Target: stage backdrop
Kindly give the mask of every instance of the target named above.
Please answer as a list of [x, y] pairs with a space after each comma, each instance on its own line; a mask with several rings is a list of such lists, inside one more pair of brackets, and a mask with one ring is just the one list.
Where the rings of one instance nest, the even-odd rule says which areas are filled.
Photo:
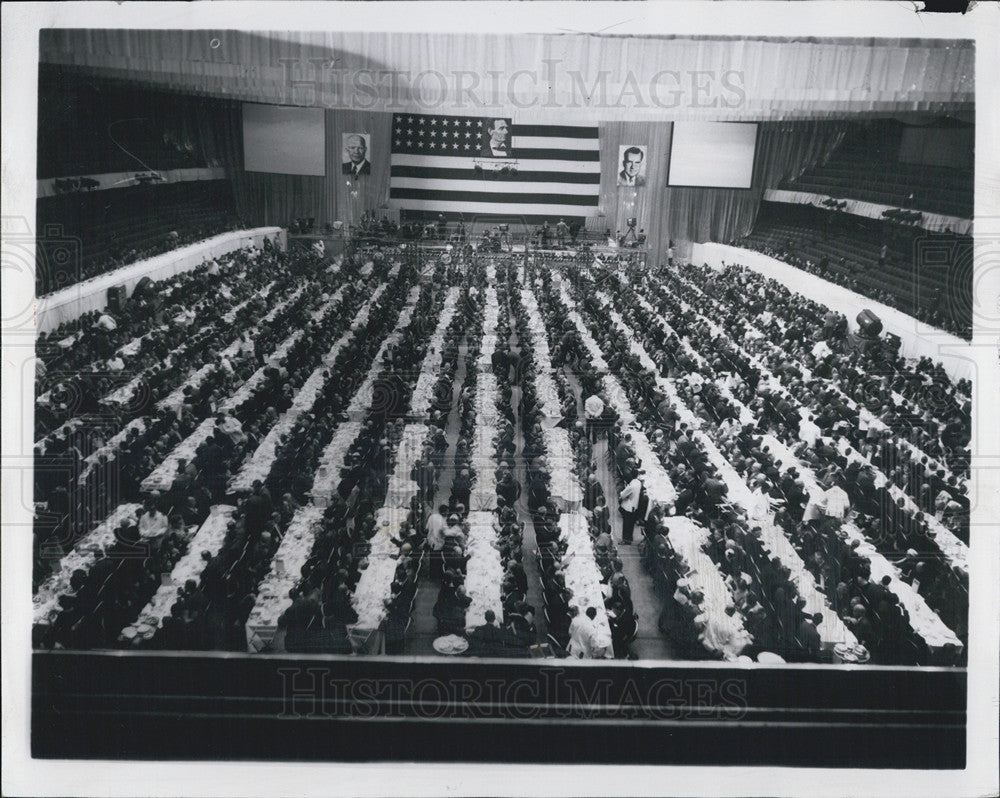
[[[596, 201], [583, 203], [585, 184], [571, 185], [573, 208], [551, 193], [556, 190], [536, 180], [527, 184], [545, 191], [552, 221], [577, 212], [590, 231], [625, 230], [628, 217], [636, 217], [657, 257], [669, 238], [681, 241], [727, 241], [750, 230], [764, 191], [793, 176], [834, 149], [850, 122], [834, 120], [811, 122], [761, 123], [751, 189], [671, 188], [666, 187], [672, 128], [671, 122], [607, 122], [596, 126], [600, 177]], [[393, 137], [392, 113], [326, 110], [326, 176], [320, 177], [245, 172], [243, 168], [241, 108], [236, 105], [230, 122], [226, 163], [234, 181], [238, 213], [253, 224], [285, 225], [299, 217], [315, 217], [317, 227], [339, 220], [347, 224], [356, 223], [365, 211], [392, 208], [443, 210], [420, 191], [399, 191], [401, 162], [397, 162], [395, 190], [390, 196], [392, 154], [402, 152]], [[361, 131], [369, 136], [370, 173], [355, 179], [342, 171], [344, 135]], [[619, 186], [621, 147], [635, 145], [646, 147], [645, 181], [640, 186]], [[531, 158], [544, 154], [552, 164], [559, 161], [557, 148], [519, 152], [517, 131], [530, 122], [514, 118], [511, 157], [523, 171], [531, 169]], [[511, 217], [510, 193], [530, 172], [482, 184], [498, 186], [494, 211], [498, 216]], [[489, 212], [481, 195], [476, 196], [475, 216]], [[582, 157], [586, 152], [566, 147], [561, 157]], [[545, 177], [549, 180], [567, 179], [558, 170]], [[527, 216], [534, 222], [542, 215], [536, 211]]]

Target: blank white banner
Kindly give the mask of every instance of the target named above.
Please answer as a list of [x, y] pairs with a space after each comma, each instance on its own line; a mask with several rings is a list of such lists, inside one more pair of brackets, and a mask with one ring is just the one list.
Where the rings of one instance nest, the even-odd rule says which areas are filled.
[[317, 176], [325, 176], [325, 110], [318, 108], [298, 108], [244, 103], [243, 108], [244, 165], [245, 171]]
[[668, 178], [668, 185], [676, 187], [707, 187], [747, 189], [751, 188], [756, 144], [757, 123], [693, 122], [674, 122], [673, 127]]

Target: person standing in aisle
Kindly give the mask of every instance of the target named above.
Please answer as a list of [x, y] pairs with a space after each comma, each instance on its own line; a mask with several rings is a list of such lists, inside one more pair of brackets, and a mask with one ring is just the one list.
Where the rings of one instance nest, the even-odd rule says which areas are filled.
[[637, 473], [633, 471], [630, 479], [619, 495], [619, 506], [623, 518], [622, 541], [623, 545], [632, 545], [634, 528], [642, 486]]
[[596, 443], [600, 430], [601, 420], [605, 407], [603, 400], [596, 393], [586, 399], [584, 405], [586, 420], [586, 425], [589, 438], [592, 444]]

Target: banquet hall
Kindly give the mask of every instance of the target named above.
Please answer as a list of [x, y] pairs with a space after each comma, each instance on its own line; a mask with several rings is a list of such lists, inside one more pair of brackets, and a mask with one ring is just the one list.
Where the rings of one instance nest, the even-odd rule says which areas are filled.
[[505, 659], [547, 664], [703, 663], [775, 668], [964, 668], [968, 659], [972, 416], [974, 48], [966, 41], [594, 36], [48, 29], [40, 37], [38, 136], [35, 403], [33, 437], [33, 646], [37, 652], [224, 653], [261, 661], [289, 655], [440, 662]]

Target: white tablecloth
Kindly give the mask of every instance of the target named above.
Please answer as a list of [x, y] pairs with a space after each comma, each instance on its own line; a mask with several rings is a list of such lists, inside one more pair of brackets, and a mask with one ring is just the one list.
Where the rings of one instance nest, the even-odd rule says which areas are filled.
[[[846, 394], [834, 380], [822, 379], [823, 385], [836, 393], [849, 409], [857, 413], [862, 430], [872, 428], [881, 431], [889, 430], [888, 426], [868, 409]], [[761, 358], [750, 352], [737, 342], [733, 342], [737, 349], [762, 375], [762, 384], [786, 397], [795, 405], [799, 404], [798, 399], [790, 394], [781, 382], [770, 370]], [[951, 471], [944, 465], [929, 456], [918, 447], [903, 438], [896, 438], [894, 442], [908, 451], [916, 459], [927, 458], [928, 469], [941, 469], [950, 475]], [[964, 560], [961, 549], [962, 543], [956, 539], [944, 541], [944, 549], [955, 554], [961, 567]], [[897, 393], [893, 391], [893, 401], [913, 412], [918, 412], [920, 408]], [[701, 317], [709, 326], [713, 334], [723, 336], [727, 335], [715, 322], [699, 313]], [[687, 351], [697, 359], [700, 365], [705, 365], [704, 359], [693, 350], [686, 339], [681, 341]], [[804, 379], [807, 383], [817, 379], [805, 366], [799, 363]], [[778, 348], [758, 334], [762, 344], [773, 352]], [[677, 300], [684, 310], [698, 313], [693, 308], [678, 297]], [[684, 284], [700, 293], [699, 287], [680, 276]], [[752, 416], [747, 417], [745, 408], [741, 408], [741, 420], [745, 422], [753, 420]], [[783, 320], [775, 318], [775, 322], [783, 329], [785, 325]], [[804, 418], [807, 410], [800, 407], [799, 414]], [[728, 399], [732, 393], [724, 391]], [[946, 537], [952, 533], [945, 529]], [[842, 441], [836, 445], [841, 447]]]
[[[890, 587], [910, 614], [912, 627], [934, 649], [947, 644], [961, 646], [957, 638], [940, 620], [913, 588], [898, 579], [898, 573], [874, 548], [854, 525], [845, 525], [850, 538], [864, 541], [860, 549], [870, 561], [875, 556], [873, 575], [877, 570], [880, 577], [888, 574], [894, 578]], [[797, 467], [809, 492], [811, 505], [819, 503], [824, 490], [816, 481], [812, 471], [798, 460], [784, 444], [769, 435], [764, 437], [771, 450], [782, 463], [784, 468]], [[838, 642], [841, 635], [850, 633], [836, 617], [825, 618], [819, 629], [822, 639]], [[815, 604], [815, 588], [809, 572], [792, 570], [803, 596]], [[964, 564], [963, 551], [964, 543], [956, 547], [949, 538], [955, 537], [945, 528], [946, 535], [940, 535], [940, 529], [932, 529], [956, 561]], [[781, 394], [790, 397], [787, 391], [759, 359], [741, 350], [760, 369], [770, 385]], [[723, 394], [738, 407], [742, 418], [750, 411], [727, 389]], [[772, 535], [769, 541], [779, 550], [790, 544], [782, 537], [784, 544]], [[842, 452], [846, 450], [847, 444], [841, 440], [838, 445]], [[881, 423], [869, 413], [869, 423]], [[794, 552], [785, 550], [789, 560]], [[684, 308], [690, 308], [682, 300], [678, 300]], [[770, 525], [774, 535], [780, 534]], [[768, 537], [768, 529], [763, 532]]]
[[539, 372], [535, 375], [535, 389], [543, 418], [550, 422], [558, 421], [562, 413], [556, 384], [552, 376], [552, 366], [545, 325], [538, 308], [536, 297], [531, 289], [521, 289], [521, 299], [527, 314], [529, 332], [534, 350], [536, 364]]
[[412, 396], [410, 412], [415, 416], [425, 416], [429, 413], [434, 397], [434, 387], [441, 374], [442, 357], [446, 331], [455, 314], [457, 302], [461, 292], [458, 287], [451, 287], [446, 294], [445, 300], [437, 326], [431, 337]]
[[249, 298], [239, 303], [229, 310], [223, 317], [223, 321], [230, 325], [234, 321], [241, 310], [252, 301], [258, 298], [262, 298], [266, 299], [270, 294], [273, 289], [275, 282], [271, 281]]
[[474, 511], [469, 513], [468, 520], [469, 525], [465, 590], [471, 601], [466, 613], [466, 628], [479, 626], [485, 623], [485, 611], [492, 610], [498, 619], [503, 619], [503, 608], [501, 596], [501, 585], [504, 573], [499, 550], [496, 547], [498, 543], [498, 536], [493, 526], [496, 516], [491, 512], [480, 512]]
[[131, 357], [138, 353], [142, 346], [144, 340], [152, 337], [155, 331], [163, 332], [169, 329], [169, 325], [163, 324], [151, 331], [134, 339], [116, 350], [116, 354], [124, 358]]
[[370, 541], [371, 549], [366, 567], [362, 572], [351, 601], [358, 615], [357, 628], [371, 630], [377, 629], [386, 615], [385, 601], [391, 597], [391, 587], [398, 561], [399, 550], [391, 538], [398, 537], [401, 526], [409, 512], [403, 508], [381, 507], [376, 515], [376, 532]]
[[[312, 408], [320, 392], [325, 384], [324, 375], [327, 359], [333, 360], [354, 334], [354, 330], [348, 330], [333, 345], [323, 358], [323, 362], [310, 374], [297, 393], [290, 407], [285, 411], [258, 446], [254, 453], [232, 480], [230, 487], [235, 492], [249, 491], [256, 480], [264, 481], [270, 472], [276, 457], [278, 444], [282, 436], [290, 433], [300, 417]], [[339, 301], [343, 292], [343, 287], [334, 294], [334, 299]], [[363, 310], [370, 306], [366, 304]]]
[[583, 492], [574, 470], [575, 461], [567, 431], [560, 427], [543, 428], [543, 438], [546, 450], [545, 458], [549, 468], [550, 478], [550, 494], [565, 510], [579, 510], [583, 499]]
[[362, 572], [352, 600], [359, 617], [357, 628], [376, 629], [385, 616], [385, 601], [391, 597], [391, 586], [396, 568], [399, 549], [391, 538], [398, 538], [399, 530], [408, 513], [409, 496], [415, 494], [415, 482], [411, 495], [403, 480], [409, 473], [420, 454], [422, 444], [428, 433], [428, 428], [422, 424], [409, 424], [404, 427], [403, 436], [397, 449], [396, 462], [393, 473], [390, 477], [386, 505], [379, 510], [376, 516], [377, 531], [370, 542], [371, 548], [367, 568]]
[[102, 446], [84, 460], [85, 466], [77, 483], [82, 485], [101, 457], [107, 457], [109, 461], [114, 461], [118, 449], [132, 430], [145, 431], [149, 424], [147, 418], [143, 417], [134, 420], [113, 436]]
[[[950, 565], [957, 566], [964, 574], [968, 575], [968, 546], [956, 536], [931, 514], [925, 514], [928, 528], [938, 547]], [[841, 438], [834, 441], [839, 452], [850, 460], [861, 462], [874, 471], [876, 487], [886, 487], [894, 500], [902, 499], [906, 510], [913, 516], [921, 510], [911, 498], [896, 485], [890, 484], [884, 473], [863, 456], [845, 440]], [[850, 455], [846, 454], [850, 448]]]
[[215, 430], [215, 416], [210, 416], [200, 423], [194, 432], [176, 446], [154, 471], [141, 482], [141, 489], [146, 492], [155, 491], [168, 491], [172, 486], [176, 478], [179, 463], [182, 458], [189, 464], [193, 462], [198, 447], [202, 445]]
[[[806, 610], [811, 613], [822, 612], [823, 620], [818, 629], [825, 645], [832, 645], [843, 642], [855, 643], [856, 639], [832, 610], [816, 587], [814, 579], [792, 546], [768, 518], [756, 520], [761, 529], [760, 539], [765, 550], [773, 556], [777, 556], [791, 572], [791, 578], [806, 601]], [[751, 517], [756, 501], [751, 490], [710, 438], [702, 430], [702, 423], [680, 398], [670, 380], [657, 375], [656, 382], [684, 423], [694, 431], [694, 436], [728, 487], [728, 500], [742, 508]], [[658, 374], [658, 370], [646, 351], [637, 341], [635, 331], [630, 328], [616, 311], [610, 309], [610, 298], [600, 293], [599, 298], [608, 308], [613, 321], [631, 342], [633, 352], [637, 354], [645, 367]], [[750, 411], [733, 398], [742, 413]], [[690, 351], [699, 358], [698, 352]]]
[[409, 325], [420, 295], [420, 286], [413, 286], [410, 291], [405, 305], [400, 313], [393, 331], [381, 345], [373, 360], [373, 364], [365, 380], [356, 393], [348, 407], [348, 415], [354, 420], [362, 420], [367, 414], [371, 406], [374, 395], [374, 385], [382, 366], [382, 360], [385, 352], [401, 338], [402, 330]]
[[408, 508], [411, 500], [418, 492], [418, 485], [409, 475], [421, 454], [423, 442], [427, 439], [429, 428], [422, 423], [406, 424], [397, 449], [395, 465], [389, 480], [385, 504], [390, 507]]
[[120, 505], [101, 523], [92, 531], [78, 540], [72, 550], [63, 556], [58, 568], [41, 586], [33, 598], [34, 623], [50, 623], [59, 612], [59, 598], [70, 593], [70, 583], [73, 573], [80, 570], [88, 573], [96, 561], [97, 553], [107, 551], [116, 541], [116, 531], [123, 521], [128, 520], [135, 521], [141, 505], [133, 502]]
[[162, 625], [163, 619], [169, 615], [178, 598], [178, 594], [188, 580], [199, 581], [207, 563], [202, 556], [205, 551], [215, 558], [224, 543], [227, 525], [237, 509], [231, 505], [216, 505], [211, 508], [209, 515], [189, 542], [187, 551], [177, 562], [171, 572], [169, 581], [159, 587], [153, 597], [140, 613], [137, 620], [122, 630], [121, 638], [126, 641], [145, 641], [151, 639]]
[[[947, 627], [913, 587], [900, 579], [900, 574], [897, 568], [885, 559], [855, 524], [849, 522], [840, 527], [851, 543], [857, 542], [855, 552], [869, 563], [871, 581], [878, 582], [887, 574], [892, 579], [888, 587], [899, 599], [900, 603], [908, 612], [912, 629], [922, 637], [930, 648], [939, 649], [949, 644], [960, 649], [963, 645], [954, 632]], [[794, 467], [799, 471], [800, 478], [812, 500], [824, 492], [810, 468], [801, 462], [786, 446], [771, 435], [764, 435], [763, 441], [782, 464], [781, 469], [783, 473]]]
[[498, 433], [498, 411], [496, 405], [498, 391], [496, 378], [491, 371], [483, 371], [478, 375], [475, 402], [475, 426], [473, 430], [470, 453], [472, 466], [475, 472], [475, 477], [470, 495], [470, 510], [484, 511], [495, 509], [497, 505], [496, 482], [495, 438]]
[[594, 622], [597, 632], [597, 643], [606, 645], [605, 658], [613, 658], [612, 638], [604, 602], [604, 586], [601, 581], [601, 573], [597, 566], [585, 516], [579, 513], [564, 513], [559, 518], [560, 539], [568, 545], [564, 559], [566, 565], [564, 573], [566, 586], [572, 595], [569, 604], [578, 608], [583, 616], [589, 607], [594, 607], [596, 611]]
[[752, 638], [745, 628], [743, 616], [737, 610], [730, 616], [725, 610], [734, 603], [728, 587], [715, 564], [703, 549], [708, 539], [708, 532], [688, 518], [680, 516], [667, 517], [668, 538], [685, 571], [681, 576], [687, 580], [691, 595], [698, 591], [704, 596], [701, 604], [702, 642], [707, 648], [720, 652], [728, 660], [733, 660], [745, 646], [752, 642]]
[[339, 425], [330, 442], [324, 450], [314, 477], [311, 493], [314, 502], [325, 504], [330, 501], [340, 481], [340, 474], [344, 464], [348, 450], [360, 433], [363, 426], [361, 422], [353, 421], [345, 421]]
[[305, 505], [295, 513], [272, 561], [270, 570], [258, 589], [256, 603], [247, 620], [246, 627], [248, 646], [252, 652], [257, 649], [252, 645], [254, 637], [268, 643], [274, 636], [279, 618], [292, 603], [288, 592], [299, 583], [302, 569], [312, 550], [324, 509], [314, 505]]
[[763, 548], [769, 555], [777, 557], [790, 571], [790, 578], [806, 601], [806, 611], [811, 614], [822, 613], [823, 622], [817, 627], [824, 645], [829, 646], [839, 643], [857, 643], [854, 635], [848, 630], [817, 588], [813, 577], [792, 545], [774, 524], [770, 512], [763, 518], [754, 518], [754, 509], [757, 501], [747, 484], [715, 445], [701, 429], [701, 422], [680, 399], [669, 380], [658, 378], [657, 382], [668, 398], [683, 422], [695, 431], [694, 435], [728, 487], [728, 500], [744, 510], [752, 526], [760, 527], [760, 538]]

